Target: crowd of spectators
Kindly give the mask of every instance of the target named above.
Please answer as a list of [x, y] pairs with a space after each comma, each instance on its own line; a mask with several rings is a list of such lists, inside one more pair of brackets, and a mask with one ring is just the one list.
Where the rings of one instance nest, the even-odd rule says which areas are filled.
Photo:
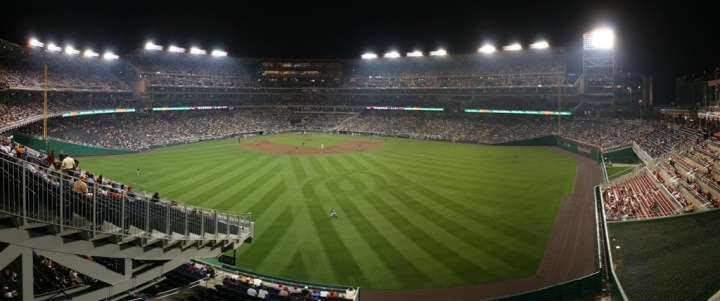
[[[343, 120], [352, 115], [345, 114], [319, 113], [307, 112], [297, 113], [292, 110], [284, 108], [271, 108], [267, 109], [245, 110], [240, 109], [179, 111], [127, 114], [105, 114], [71, 118], [51, 118], [48, 122], [48, 136], [54, 139], [85, 145], [108, 148], [129, 149], [134, 150], [204, 139], [212, 139], [252, 132], [279, 132], [293, 130], [322, 130], [336, 127]], [[16, 129], [17, 132], [33, 136], [42, 136], [44, 124], [37, 122]]]
[[18, 46], [0, 39], [0, 85], [0, 89], [44, 89], [44, 88], [61, 90], [72, 89], [108, 91], [130, 91], [129, 87], [120, 75], [124, 67], [121, 61], [111, 61], [94, 58], [88, 58], [80, 56], [71, 56], [60, 53], [50, 52], [39, 49]]

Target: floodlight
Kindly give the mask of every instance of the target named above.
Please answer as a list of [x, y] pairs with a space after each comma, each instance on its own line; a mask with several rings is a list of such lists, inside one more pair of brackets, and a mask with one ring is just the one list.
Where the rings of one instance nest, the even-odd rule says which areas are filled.
[[169, 52], [173, 52], [180, 53], [185, 52], [185, 49], [180, 47], [172, 46], [171, 44], [168, 49]]
[[110, 52], [106, 52], [105, 54], [104, 52], [103, 58], [107, 60], [115, 60], [119, 59], [119, 56], [114, 54]]
[[190, 50], [190, 53], [193, 54], [203, 54], [203, 55], [207, 53], [206, 50], [200, 49], [196, 47], [192, 47]]
[[396, 58], [400, 57], [400, 53], [396, 51], [390, 51], [392, 52], [385, 53], [384, 57], [387, 58]]
[[83, 56], [86, 57], [99, 57], [99, 54], [88, 49], [83, 52]]
[[378, 57], [377, 54], [373, 53], [364, 53], [366, 54], [362, 54], [361, 57], [363, 59], [374, 59]]
[[64, 50], [65, 53], [71, 55], [79, 55], [80, 53], [80, 51], [75, 49], [71, 46], [66, 46]]
[[156, 45], [151, 42], [147, 42], [145, 45], [145, 49], [148, 50], [163, 50], [163, 47], [159, 45]]
[[487, 53], [487, 54], [491, 53], [496, 52], [496, 47], [495, 47], [491, 45], [484, 45], [478, 49], [478, 52], [483, 53]]
[[227, 56], [227, 52], [219, 50], [213, 50], [211, 54], [212, 56], [221, 57], [225, 57]]
[[422, 52], [417, 50], [415, 51], [406, 53], [406, 56], [409, 57], [422, 57], [424, 56]]
[[531, 44], [530, 45], [530, 49], [544, 49], [549, 48], [549, 43], [545, 41], [541, 41]]
[[522, 50], [522, 46], [520, 44], [516, 43], [509, 45], [503, 47], [503, 50], [508, 51], [515, 51]]
[[614, 32], [609, 29], [598, 29], [584, 34], [583, 45], [584, 49], [588, 50], [599, 49], [612, 49], [614, 45]]
[[40, 47], [40, 48], [44, 47], [44, 43], [41, 42], [34, 38], [31, 38], [29, 41], [29, 46], [34, 47]]
[[430, 54], [432, 56], [445, 56], [447, 55], [447, 51], [443, 49], [439, 49], [435, 51], [431, 51]]
[[57, 46], [53, 43], [49, 43], [46, 50], [54, 52], [58, 52], [62, 51], [62, 48], [58, 46]]

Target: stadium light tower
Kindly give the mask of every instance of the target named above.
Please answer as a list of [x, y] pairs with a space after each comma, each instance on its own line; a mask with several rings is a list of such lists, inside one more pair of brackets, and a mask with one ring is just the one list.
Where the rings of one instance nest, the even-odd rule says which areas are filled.
[[614, 33], [611, 29], [603, 28], [605, 29], [598, 29], [584, 34], [583, 48], [587, 50], [602, 49], [612, 49], [614, 46], [614, 42], [615, 38]]
[[184, 53], [186, 49], [172, 45], [168, 48], [169, 53], [170, 52], [177, 53]]
[[549, 48], [549, 43], [546, 41], [541, 41], [531, 44], [530, 45], [530, 49], [545, 49]]
[[147, 42], [145, 45], [144, 49], [147, 50], [163, 51], [163, 47], [159, 45], [157, 45], [151, 42]]
[[422, 51], [416, 50], [415, 51], [406, 53], [406, 56], [409, 57], [423, 57], [424, 55]]
[[91, 58], [95, 57], [99, 57], [99, 53], [97, 53], [89, 49], [88, 49], [83, 52], [83, 56], [86, 57]]
[[430, 52], [430, 56], [445, 56], [447, 55], [447, 51], [444, 49], [441, 48], [435, 51], [432, 51]]
[[503, 50], [506, 51], [517, 51], [522, 50], [522, 46], [518, 43], [514, 43], [503, 47]]
[[610, 28], [601, 28], [583, 34], [583, 85], [578, 89], [585, 99], [591, 99], [596, 102], [602, 102], [613, 106], [614, 107], [616, 103], [616, 94], [625, 92], [617, 89], [616, 80], [616, 76], [617, 72], [616, 67], [614, 44], [615, 44], [615, 33]]
[[396, 51], [392, 51], [384, 54], [384, 58], [398, 58], [400, 57], [400, 53]]
[[58, 46], [51, 42], [47, 46], [47, 50], [53, 52], [61, 52], [62, 50], [62, 48]]
[[79, 55], [80, 53], [80, 51], [76, 49], [72, 46], [66, 46], [64, 50], [65, 53], [69, 55]]
[[35, 38], [31, 38], [29, 41], [28, 45], [32, 47], [36, 47], [40, 48], [44, 47], [44, 43], [41, 42]]
[[115, 60], [119, 59], [119, 56], [114, 54], [111, 52], [105, 52], [103, 55], [103, 59], [108, 60]]
[[211, 54], [212, 56], [217, 57], [225, 57], [227, 56], [227, 52], [219, 50], [213, 50]]
[[496, 47], [488, 44], [479, 48], [478, 51], [479, 53], [483, 53], [488, 54], [496, 52]]
[[193, 54], [200, 54], [205, 55], [207, 53], [206, 50], [200, 49], [196, 47], [192, 47], [190, 50], [190, 53]]

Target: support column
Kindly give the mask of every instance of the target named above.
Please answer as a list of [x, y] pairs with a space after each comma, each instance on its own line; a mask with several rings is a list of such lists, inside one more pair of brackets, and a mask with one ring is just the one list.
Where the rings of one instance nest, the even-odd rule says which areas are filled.
[[19, 274], [18, 285], [18, 294], [19, 300], [34, 300], [33, 279], [34, 279], [33, 264], [33, 250], [29, 248], [23, 248], [22, 253], [18, 261], [17, 259], [18, 265]]

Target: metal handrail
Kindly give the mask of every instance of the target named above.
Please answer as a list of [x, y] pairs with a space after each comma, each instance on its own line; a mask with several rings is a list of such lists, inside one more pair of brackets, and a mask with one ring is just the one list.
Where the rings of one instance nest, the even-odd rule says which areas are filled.
[[[18, 218], [22, 224], [40, 223], [57, 226], [61, 232], [71, 229], [90, 231], [94, 236], [106, 234], [119, 236], [123, 239], [140, 238], [176, 241], [215, 240], [236, 239], [251, 236], [254, 231], [250, 213], [236, 213], [191, 206], [163, 200], [153, 200], [143, 193], [117, 189], [105, 184], [101, 185], [88, 183], [81, 179], [76, 171], [62, 172], [52, 171], [31, 161], [21, 159], [2, 153], [0, 157], [0, 213]], [[83, 182], [87, 188], [87, 193], [73, 192], [73, 186], [83, 187]]]

